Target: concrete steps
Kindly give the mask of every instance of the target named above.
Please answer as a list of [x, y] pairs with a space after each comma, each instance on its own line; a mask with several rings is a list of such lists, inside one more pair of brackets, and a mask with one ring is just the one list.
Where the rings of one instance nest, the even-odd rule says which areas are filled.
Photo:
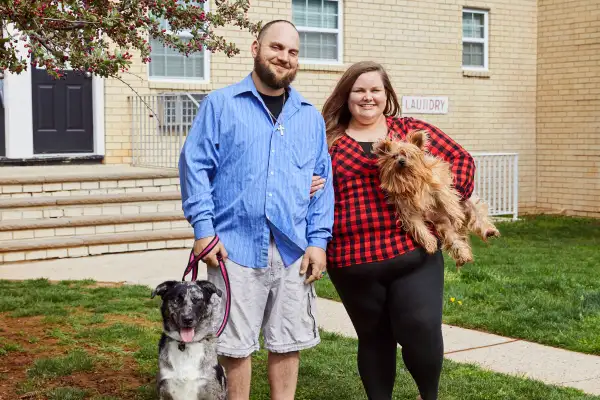
[[127, 215], [107, 215], [58, 218], [27, 219], [0, 221], [0, 241], [16, 239], [33, 239], [60, 236], [72, 236], [143, 231], [155, 231], [167, 229], [186, 229], [189, 225], [180, 212], [163, 212], [161, 213], [147, 213]]
[[163, 212], [173, 212], [181, 209], [180, 193], [176, 191], [171, 192], [115, 194], [79, 196], [50, 197], [12, 198], [0, 199], [0, 221], [28, 219], [71, 217], [90, 215], [121, 215]]
[[0, 262], [7, 263], [22, 261], [72, 257], [81, 257], [93, 255], [173, 248], [191, 248], [193, 244], [193, 231], [189, 229], [172, 229], [174, 230], [131, 232], [112, 234], [80, 235], [68, 237], [58, 237], [27, 240], [0, 241]]
[[125, 166], [109, 168], [102, 166], [80, 168], [73, 166], [34, 171], [29, 167], [0, 169], [0, 263], [11, 263], [23, 261], [73, 257], [169, 248], [190, 248], [193, 244], [193, 230], [182, 214], [177, 171], [134, 168]]
[[66, 177], [67, 180], [60, 182], [40, 182], [31, 177], [24, 182], [18, 183], [13, 179], [8, 182], [0, 180], [0, 186], [3, 190], [0, 194], [0, 199], [15, 198], [26, 198], [60, 196], [58, 197], [112, 194], [139, 193], [166, 192], [179, 190], [179, 178], [175, 177], [152, 178], [130, 179], [125, 179], [112, 176], [108, 176], [101, 180], [91, 180], [75, 181], [76, 177]]

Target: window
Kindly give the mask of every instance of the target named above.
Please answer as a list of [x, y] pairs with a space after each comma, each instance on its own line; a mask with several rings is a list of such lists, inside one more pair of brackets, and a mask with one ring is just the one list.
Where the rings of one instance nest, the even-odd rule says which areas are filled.
[[312, 63], [342, 63], [342, 34], [341, 21], [342, 7], [341, 0], [292, 0], [292, 19], [300, 34], [300, 57], [302, 61]]
[[488, 70], [488, 12], [486, 11], [463, 9], [463, 69], [484, 70]]
[[158, 95], [155, 109], [159, 118], [160, 128], [162, 128], [161, 134], [185, 134], [190, 130], [199, 108], [199, 105], [207, 95], [202, 93], [165, 93]]
[[[190, 53], [187, 57], [176, 50], [164, 45], [157, 39], [151, 38], [150, 43], [152, 49], [150, 54], [151, 60], [149, 64], [149, 75], [152, 80], [185, 81], [207, 81], [209, 69], [208, 64], [208, 52], [205, 50], [201, 52]], [[190, 31], [183, 31], [178, 34], [182, 39], [191, 38]], [[161, 20], [161, 28], [169, 30], [169, 26], [167, 20]], [[208, 2], [204, 2], [204, 7], [207, 7]], [[199, 5], [199, 3], [194, 4]]]

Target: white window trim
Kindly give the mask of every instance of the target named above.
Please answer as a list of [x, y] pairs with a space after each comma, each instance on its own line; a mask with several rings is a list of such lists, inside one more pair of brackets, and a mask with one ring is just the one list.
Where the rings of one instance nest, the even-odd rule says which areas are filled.
[[[211, 52], [205, 48], [203, 49], [204, 59], [204, 69], [205, 75], [202, 79], [190, 78], [182, 78], [160, 77], [155, 77], [151, 76], [150, 71], [150, 65], [147, 65], [147, 73], [148, 81], [151, 82], [172, 83], [175, 84], [210, 84], [210, 64]], [[182, 37], [191, 37], [191, 33], [183, 31], [177, 36]], [[210, 8], [209, 1], [204, 1], [204, 11], [209, 12]]]
[[[464, 25], [464, 21], [462, 17], [462, 13], [464, 12], [477, 14], [484, 15], [484, 38], [471, 38], [462, 36], [462, 44], [467, 43], [483, 43], [484, 47], [484, 67], [470, 66], [466, 66], [462, 65], [462, 56], [461, 59], [462, 70], [473, 71], [489, 71], [489, 12], [486, 10], [464, 8], [461, 14], [461, 32], [463, 31]], [[462, 55], [462, 50], [465, 46], [461, 46], [461, 53]]]
[[338, 29], [324, 28], [320, 28], [296, 26], [298, 32], [336, 33], [337, 35], [338, 59], [334, 61], [332, 60], [327, 60], [304, 58], [301, 53], [299, 59], [301, 64], [324, 65], [343, 65], [343, 31], [344, 33], [343, 24], [343, 0], [330, 0], [338, 2]]

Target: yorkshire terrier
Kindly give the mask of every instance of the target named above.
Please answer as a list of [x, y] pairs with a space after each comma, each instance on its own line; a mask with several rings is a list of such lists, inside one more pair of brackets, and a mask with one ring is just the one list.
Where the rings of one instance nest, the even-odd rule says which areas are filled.
[[386, 193], [389, 202], [395, 206], [398, 216], [398, 221], [402, 226], [428, 253], [433, 254], [438, 248], [438, 240], [426, 223], [431, 223], [441, 238], [442, 247], [455, 261], [458, 268], [474, 260], [468, 234], [472, 232], [485, 241], [490, 237], [497, 237], [501, 235], [489, 218], [487, 205], [476, 196], [460, 202], [460, 196], [454, 187], [450, 164], [425, 152], [428, 136], [425, 131], [413, 131], [407, 135], [406, 141], [387, 138], [376, 143], [373, 147], [380, 173], [381, 187]]

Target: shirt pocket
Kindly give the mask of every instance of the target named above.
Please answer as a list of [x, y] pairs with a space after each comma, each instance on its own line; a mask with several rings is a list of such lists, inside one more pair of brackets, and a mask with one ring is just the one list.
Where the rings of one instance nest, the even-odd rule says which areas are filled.
[[296, 137], [288, 137], [284, 142], [284, 146], [286, 150], [286, 156], [292, 166], [301, 171], [310, 171], [311, 175], [315, 168], [316, 156], [316, 149], [319, 143], [312, 142], [306, 138]]
[[242, 166], [246, 169], [255, 165], [256, 160], [260, 160], [265, 146], [260, 144], [265, 140], [259, 140], [263, 132], [261, 132], [246, 121], [237, 118], [227, 121], [222, 124], [219, 140], [219, 152], [221, 164], [228, 165]]

